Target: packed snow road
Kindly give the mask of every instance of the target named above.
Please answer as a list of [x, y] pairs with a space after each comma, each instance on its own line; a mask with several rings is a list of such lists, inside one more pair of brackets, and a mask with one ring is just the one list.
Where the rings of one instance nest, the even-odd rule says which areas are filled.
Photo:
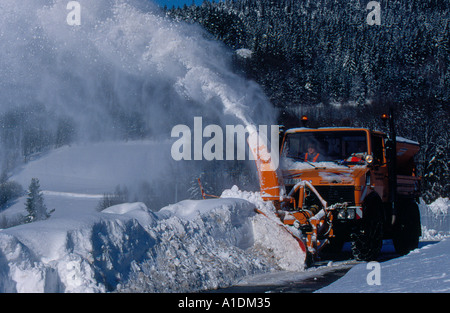
[[[231, 287], [217, 290], [211, 290], [206, 292], [219, 293], [310, 293], [319, 291], [336, 281], [336, 286], [339, 286], [339, 280], [343, 277], [354, 267], [361, 264], [365, 265], [366, 262], [357, 261], [351, 258], [350, 246], [346, 243], [341, 253], [326, 256], [326, 259], [317, 262], [311, 267], [299, 272], [279, 271], [281, 272], [263, 274], [245, 278], [237, 284]], [[388, 240], [384, 242], [383, 248], [377, 260], [381, 265], [381, 269], [384, 267], [384, 263], [400, 257], [395, 251], [392, 241]], [[438, 243], [440, 241], [423, 241], [419, 243], [419, 249], [426, 247], [426, 246]], [[360, 273], [366, 277], [369, 271]]]

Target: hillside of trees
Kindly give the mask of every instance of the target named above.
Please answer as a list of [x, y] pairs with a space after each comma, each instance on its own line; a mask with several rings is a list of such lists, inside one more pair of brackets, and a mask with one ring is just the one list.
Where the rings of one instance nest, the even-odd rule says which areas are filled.
[[172, 18], [200, 25], [210, 33], [211, 37], [221, 41], [233, 51], [237, 51], [233, 61], [237, 71], [260, 84], [272, 102], [280, 111], [280, 122], [287, 127], [299, 125], [299, 117], [303, 114], [308, 114], [312, 120], [311, 126], [362, 126], [384, 130], [380, 117], [391, 105], [395, 108], [397, 119], [397, 135], [421, 142], [421, 151], [416, 160], [423, 179], [424, 199], [428, 202], [440, 196], [450, 196], [450, 137], [448, 129], [450, 117], [450, 8], [449, 1], [433, 0], [389, 0], [379, 1], [381, 8], [381, 25], [368, 25], [367, 16], [371, 11], [366, 8], [369, 0], [228, 0], [219, 2], [205, 1], [201, 4], [169, 9], [165, 8], [166, 15]]

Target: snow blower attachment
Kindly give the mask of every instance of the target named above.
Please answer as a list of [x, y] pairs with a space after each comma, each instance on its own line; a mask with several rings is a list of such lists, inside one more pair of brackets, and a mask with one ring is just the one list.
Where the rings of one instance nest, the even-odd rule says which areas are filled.
[[[262, 138], [263, 135], [257, 132], [255, 128], [248, 127], [249, 131], [248, 144], [255, 159], [260, 185], [261, 196], [266, 201], [272, 201], [277, 209], [277, 215], [283, 223], [285, 228], [298, 242], [300, 247], [305, 254], [306, 258], [305, 263], [310, 266], [318, 257], [318, 252], [329, 242], [329, 238], [333, 237], [332, 223], [333, 217], [332, 211], [339, 205], [328, 207], [326, 202], [320, 195], [313, 185], [306, 181], [301, 181], [292, 188], [289, 194], [286, 194], [286, 189], [284, 185], [278, 163], [274, 161], [267, 149], [267, 138]], [[265, 215], [262, 211], [256, 210], [256, 212]], [[291, 209], [300, 207], [300, 209], [294, 210]], [[311, 202], [308, 200], [314, 198]], [[294, 195], [298, 195], [297, 199]]]

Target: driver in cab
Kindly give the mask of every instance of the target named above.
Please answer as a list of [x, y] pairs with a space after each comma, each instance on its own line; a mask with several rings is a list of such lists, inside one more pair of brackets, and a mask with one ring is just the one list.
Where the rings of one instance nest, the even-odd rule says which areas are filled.
[[307, 153], [305, 153], [304, 161], [307, 162], [319, 162], [324, 161], [323, 157], [317, 152], [316, 147], [313, 143], [309, 143], [307, 147]]

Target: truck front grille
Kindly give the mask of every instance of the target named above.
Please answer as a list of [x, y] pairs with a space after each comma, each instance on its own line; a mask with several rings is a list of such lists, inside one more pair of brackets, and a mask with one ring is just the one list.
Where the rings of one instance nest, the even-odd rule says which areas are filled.
[[329, 205], [336, 203], [348, 202], [350, 204], [355, 204], [354, 186], [314, 186], [327, 203]]

